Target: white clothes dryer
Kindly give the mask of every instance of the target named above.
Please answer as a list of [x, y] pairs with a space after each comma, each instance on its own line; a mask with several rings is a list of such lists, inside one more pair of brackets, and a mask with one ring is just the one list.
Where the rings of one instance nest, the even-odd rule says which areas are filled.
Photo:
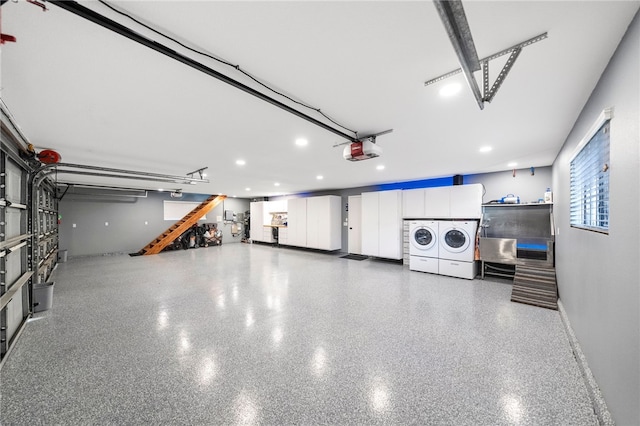
[[473, 279], [477, 274], [477, 262], [474, 260], [475, 256], [475, 248], [476, 234], [478, 223], [473, 221], [440, 221], [440, 246], [438, 268], [439, 274], [468, 279]]
[[439, 258], [444, 259], [466, 261], [474, 261], [476, 234], [478, 223], [474, 220], [468, 221], [440, 221], [440, 245]]
[[433, 273], [438, 273], [438, 263], [439, 244], [438, 240], [439, 230], [439, 225], [438, 221], [421, 220], [411, 221], [409, 225], [409, 238], [410, 242], [409, 247], [409, 266], [410, 270]]

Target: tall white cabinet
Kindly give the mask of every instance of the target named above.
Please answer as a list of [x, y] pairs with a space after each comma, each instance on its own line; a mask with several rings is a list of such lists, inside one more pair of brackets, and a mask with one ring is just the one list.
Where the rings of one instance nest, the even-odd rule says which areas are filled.
[[264, 221], [265, 201], [260, 201], [258, 202], [250, 202], [250, 237], [252, 241], [264, 241]]
[[307, 243], [307, 199], [305, 198], [288, 199], [288, 221], [287, 230], [288, 234], [287, 245], [306, 247]]
[[402, 190], [397, 190], [362, 193], [362, 254], [370, 256], [394, 259], [402, 259]]
[[337, 196], [321, 196], [306, 198], [307, 204], [306, 208], [307, 212], [306, 231], [307, 241], [305, 247], [326, 250], [337, 250], [341, 249], [341, 197]]

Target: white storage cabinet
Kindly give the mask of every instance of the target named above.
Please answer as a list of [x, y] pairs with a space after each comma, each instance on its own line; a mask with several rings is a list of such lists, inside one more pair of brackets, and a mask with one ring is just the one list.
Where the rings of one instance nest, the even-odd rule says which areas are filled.
[[451, 187], [450, 204], [450, 217], [455, 218], [482, 218], [482, 206], [483, 188], [481, 184], [469, 184], [467, 185], [459, 185]]
[[306, 247], [307, 243], [307, 199], [305, 198], [288, 199], [288, 207], [287, 244], [293, 246]]
[[413, 219], [424, 218], [425, 212], [425, 191], [424, 187], [419, 189], [415, 189], [403, 190], [402, 198], [403, 200], [403, 217], [409, 219]]
[[264, 241], [264, 209], [265, 201], [260, 201], [258, 202], [251, 202], [250, 205], [250, 237], [252, 241]]
[[250, 219], [250, 237], [252, 241], [272, 243], [276, 241], [273, 239], [272, 228], [264, 225], [270, 225], [272, 216], [271, 215], [272, 212], [283, 212], [287, 211], [287, 200], [278, 200], [276, 201], [259, 201], [250, 203], [250, 210], [251, 214]]
[[467, 219], [480, 218], [482, 214], [481, 208], [482, 202], [483, 189], [481, 184], [470, 184], [466, 185], [459, 185], [440, 187], [419, 189], [403, 190], [403, 217], [409, 219], [418, 219], [422, 218], [435, 219], [447, 219], [451, 218], [458, 219]]
[[288, 227], [281, 227], [279, 228], [278, 239], [278, 243], [281, 245], [289, 245], [289, 241], [288, 237], [289, 233]]
[[341, 249], [341, 197], [337, 196], [320, 196], [306, 198], [307, 203], [306, 208], [306, 215], [307, 219], [306, 228], [306, 247], [311, 248], [325, 250], [337, 250]]
[[296, 198], [288, 200], [288, 223], [287, 228], [282, 228], [281, 233], [284, 229], [286, 236], [286, 240], [280, 240], [280, 244], [285, 244], [291, 246], [310, 248], [332, 251], [341, 249], [341, 196], [319, 196], [318, 197]]
[[368, 192], [362, 194], [362, 253], [365, 255], [393, 259], [402, 259], [402, 206], [402, 190]]
[[450, 218], [450, 207], [451, 187], [434, 187], [434, 188], [425, 188], [425, 218]]

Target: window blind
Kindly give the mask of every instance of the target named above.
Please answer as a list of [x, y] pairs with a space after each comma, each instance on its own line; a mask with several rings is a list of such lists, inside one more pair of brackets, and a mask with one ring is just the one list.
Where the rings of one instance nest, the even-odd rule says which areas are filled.
[[604, 123], [571, 161], [570, 166], [570, 226], [602, 232], [608, 232], [609, 226], [609, 163], [610, 141], [610, 119], [607, 119]]

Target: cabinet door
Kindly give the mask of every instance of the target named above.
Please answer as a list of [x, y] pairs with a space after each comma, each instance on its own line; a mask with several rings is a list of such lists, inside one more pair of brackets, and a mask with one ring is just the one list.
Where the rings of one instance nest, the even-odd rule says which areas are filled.
[[319, 238], [321, 230], [320, 218], [322, 214], [323, 201], [321, 197], [311, 197], [307, 199], [307, 223], [306, 236], [307, 242], [306, 246], [310, 248], [320, 248], [320, 242]]
[[481, 184], [470, 184], [468, 185], [459, 185], [451, 187], [450, 203], [451, 215], [452, 218], [458, 218], [462, 219], [467, 218], [481, 218], [482, 193], [483, 189]]
[[362, 254], [370, 256], [379, 256], [379, 192], [370, 192], [368, 193], [362, 193], [361, 203], [362, 217], [361, 223], [362, 225]]
[[297, 198], [288, 200], [288, 244], [295, 246], [305, 247], [307, 243], [306, 228], [307, 230], [307, 198]]
[[307, 247], [307, 199], [298, 199], [297, 206], [296, 205], [297, 213], [296, 238], [296, 245], [302, 247]]
[[296, 245], [296, 235], [297, 227], [299, 220], [297, 217], [297, 205], [298, 199], [289, 199], [287, 202], [287, 235], [288, 233], [287, 244], [290, 245]]
[[262, 227], [263, 229], [263, 236], [262, 241], [265, 242], [272, 243], [276, 241], [273, 238], [273, 231], [271, 227], [267, 227], [263, 225]]
[[323, 248], [327, 250], [338, 250], [342, 248], [342, 197], [338, 196], [327, 196], [328, 200], [328, 212], [327, 237]]
[[307, 222], [306, 237], [306, 247], [324, 250], [336, 250], [341, 248], [341, 197], [337, 196], [321, 196], [307, 198], [306, 211]]
[[331, 245], [330, 243], [331, 237], [331, 220], [332, 220], [330, 208], [330, 199], [327, 197], [314, 197], [314, 208], [318, 210], [316, 226], [317, 226], [317, 238], [313, 247], [318, 249], [329, 250]]
[[254, 241], [263, 241], [263, 224], [264, 226], [263, 217], [263, 202], [250, 202], [250, 210], [251, 214], [250, 219], [250, 238]]
[[278, 243], [282, 245], [289, 245], [288, 234], [288, 227], [281, 227], [283, 228], [279, 228]]
[[425, 188], [425, 218], [450, 218], [450, 187], [445, 187]]
[[416, 189], [405, 190], [402, 192], [403, 208], [403, 217], [416, 219], [425, 217], [425, 190], [422, 188]]
[[395, 259], [402, 259], [402, 191], [398, 190], [396, 191], [384, 191], [379, 193], [379, 240], [378, 244], [380, 257]]

